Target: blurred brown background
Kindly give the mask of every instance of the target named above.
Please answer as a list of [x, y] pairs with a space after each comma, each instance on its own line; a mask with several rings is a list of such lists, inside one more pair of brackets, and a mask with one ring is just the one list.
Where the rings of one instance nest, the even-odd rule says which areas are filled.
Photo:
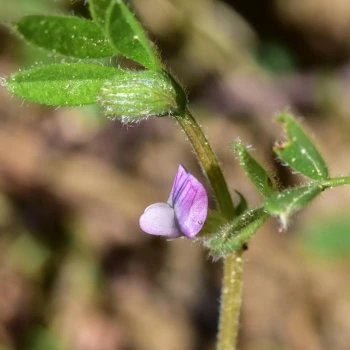
[[[0, 88], [0, 350], [62, 350], [214, 350], [221, 277], [221, 262], [212, 263], [199, 245], [186, 240], [167, 241], [144, 234], [138, 227], [138, 218], [148, 204], [167, 199], [178, 164], [182, 163], [201, 180], [205, 181], [183, 132], [171, 118], [154, 119], [131, 126], [123, 126], [117, 121], [109, 121], [100, 116], [97, 107], [54, 109], [23, 102]], [[254, 205], [263, 200], [242, 173], [228, 144], [238, 137], [255, 148], [255, 156], [275, 169], [285, 186], [296, 184], [306, 180], [277, 163], [271, 149], [274, 141], [282, 136], [280, 128], [273, 122], [274, 114], [285, 107], [301, 116], [328, 161], [332, 176], [350, 173], [349, 151], [350, 137], [350, 2], [346, 0], [225, 0], [134, 0], [133, 4], [161, 51], [163, 58], [172, 71], [187, 87], [193, 110], [221, 161], [231, 189], [239, 189]], [[244, 293], [239, 345], [240, 350], [350, 350], [350, 188], [339, 188], [325, 193], [297, 217], [288, 232], [279, 232], [278, 223], [271, 220], [253, 239], [246, 254]], [[37, 63], [61, 62], [62, 58], [49, 56], [20, 42], [4, 26], [0, 28], [0, 76], [5, 77], [21, 68], [28, 68]], [[84, 1], [0, 0], [0, 21], [12, 21], [24, 14], [49, 13], [66, 13], [89, 17]]]

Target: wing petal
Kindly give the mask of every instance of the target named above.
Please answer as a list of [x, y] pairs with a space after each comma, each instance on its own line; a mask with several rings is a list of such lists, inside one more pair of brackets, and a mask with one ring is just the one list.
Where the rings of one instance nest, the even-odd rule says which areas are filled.
[[155, 203], [146, 208], [145, 212], [140, 216], [139, 224], [142, 230], [149, 234], [156, 235], [165, 236], [169, 238], [176, 238], [182, 236], [182, 234], [178, 228], [176, 224], [175, 217], [175, 211], [169, 204], [165, 203]]

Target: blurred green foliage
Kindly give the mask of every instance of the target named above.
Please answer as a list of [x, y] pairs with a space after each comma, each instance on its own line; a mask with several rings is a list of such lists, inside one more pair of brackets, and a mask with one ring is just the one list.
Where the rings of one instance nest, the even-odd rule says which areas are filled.
[[57, 338], [47, 329], [43, 327], [37, 327], [37, 328], [30, 332], [27, 338], [27, 348], [31, 350], [58, 350], [62, 349], [59, 344]]
[[50, 254], [49, 250], [40, 242], [28, 234], [22, 233], [12, 243], [8, 248], [6, 252], [6, 261], [11, 265], [17, 270], [22, 271], [25, 275], [30, 276], [36, 276], [40, 274], [41, 270], [45, 265], [48, 261]]
[[303, 229], [303, 234], [301, 237], [301, 244], [307, 253], [313, 256], [325, 259], [350, 259], [350, 220], [349, 215], [344, 213], [333, 216], [331, 216], [317, 220], [315, 220]]
[[265, 42], [260, 42], [256, 51], [256, 58], [261, 67], [270, 73], [278, 75], [292, 73], [297, 71], [297, 63], [294, 58], [292, 53], [287, 47], [280, 43], [274, 42]]
[[57, 11], [59, 7], [58, 1], [48, 0], [15, 0], [17, 1], [0, 0], [0, 6], [1, 10], [0, 15], [0, 21], [12, 21], [17, 19], [21, 16], [25, 15], [41, 13], [53, 13]]

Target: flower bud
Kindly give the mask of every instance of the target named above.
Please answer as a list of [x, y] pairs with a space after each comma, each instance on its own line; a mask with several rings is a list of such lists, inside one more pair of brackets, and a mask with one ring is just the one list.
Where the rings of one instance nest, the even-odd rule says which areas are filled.
[[132, 122], [137, 122], [152, 116], [164, 116], [173, 115], [179, 109], [177, 101], [177, 88], [175, 84], [165, 72], [145, 70], [141, 71], [133, 71], [129, 70], [124, 72], [113, 80], [109, 80], [102, 86], [101, 93], [99, 97], [99, 103], [104, 109], [104, 113], [109, 116], [120, 119], [125, 123]]

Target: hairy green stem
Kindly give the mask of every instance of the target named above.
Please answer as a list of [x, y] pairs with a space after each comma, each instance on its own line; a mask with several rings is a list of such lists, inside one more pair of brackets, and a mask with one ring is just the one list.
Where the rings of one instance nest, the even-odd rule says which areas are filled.
[[189, 111], [187, 111], [186, 115], [177, 117], [177, 120], [187, 135], [194, 149], [202, 167], [206, 174], [213, 190], [220, 210], [227, 219], [232, 219], [235, 215], [235, 208], [224, 177], [216, 156], [215, 155], [208, 141], [200, 127]]
[[350, 184], [350, 176], [343, 176], [345, 177], [340, 177], [328, 179], [329, 180], [320, 181], [321, 186], [322, 186], [325, 188], [330, 188], [339, 186], [346, 185]]
[[[242, 295], [242, 282], [243, 266], [242, 251], [238, 251], [226, 256], [224, 263], [224, 273], [222, 289], [219, 328], [218, 337], [217, 350], [236, 350], [237, 338]], [[175, 117], [189, 139], [195, 151], [200, 163], [208, 178], [215, 195], [221, 213], [230, 220], [235, 216], [235, 208], [228, 187], [217, 159], [208, 141], [200, 127], [187, 109], [186, 114]]]
[[242, 252], [238, 252], [236, 253], [232, 253], [225, 258], [224, 265], [224, 274], [221, 295], [221, 303], [220, 316], [219, 329], [217, 343], [217, 350], [236, 350], [239, 325], [239, 318], [242, 300], [243, 274], [243, 263]]

